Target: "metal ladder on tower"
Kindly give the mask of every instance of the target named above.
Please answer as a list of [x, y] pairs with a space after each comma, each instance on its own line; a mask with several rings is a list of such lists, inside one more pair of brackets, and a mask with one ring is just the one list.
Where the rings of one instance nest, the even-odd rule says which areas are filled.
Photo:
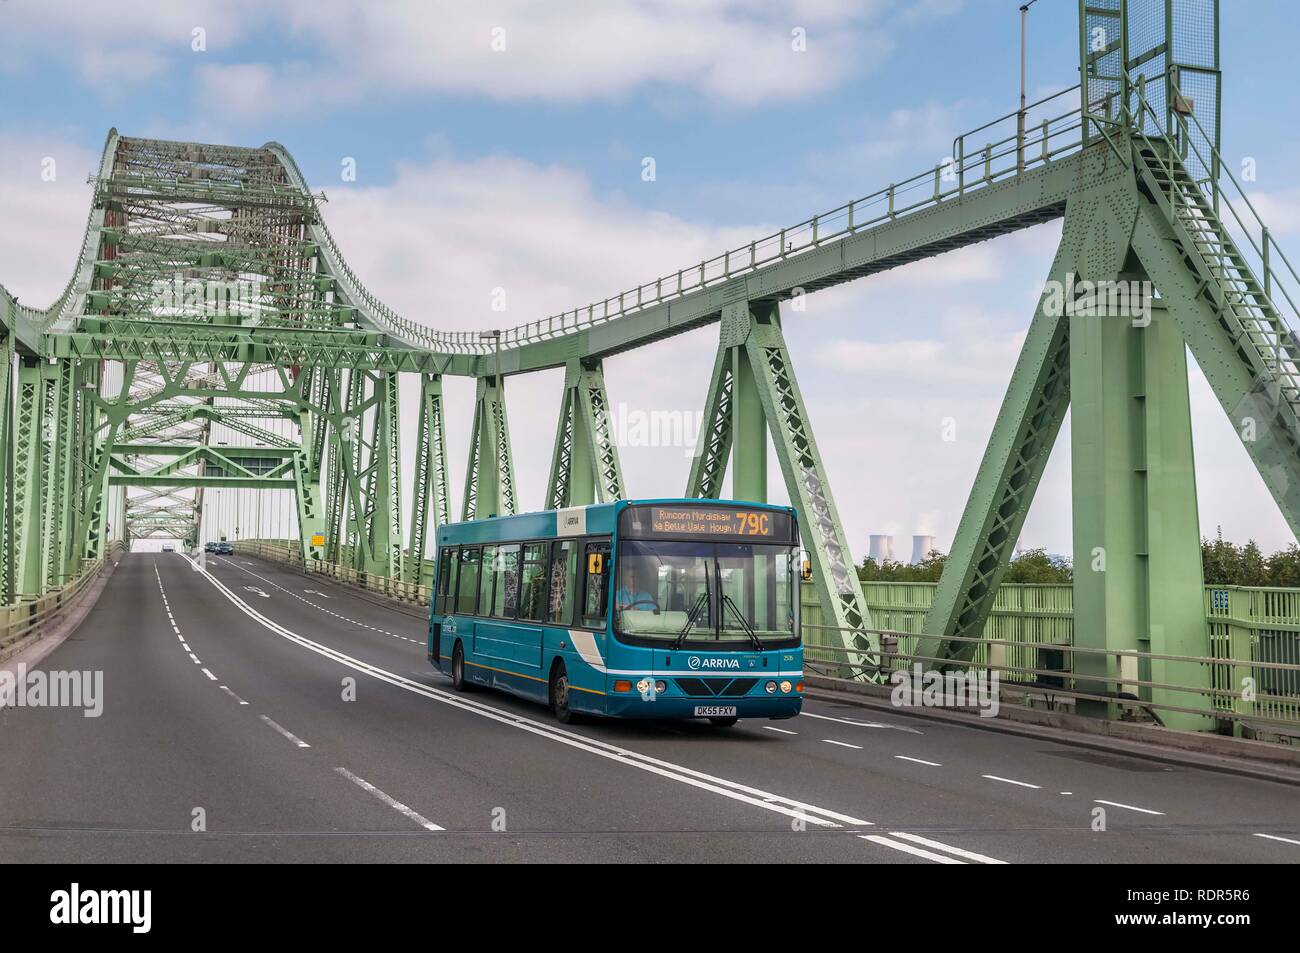
[[[1253, 407], [1266, 407], [1273, 416], [1274, 436], [1283, 439], [1291, 453], [1300, 455], [1300, 342], [1277, 303], [1285, 300], [1293, 314], [1298, 310], [1270, 263], [1271, 237], [1238, 183], [1227, 173], [1261, 232], [1262, 244], [1256, 244], [1248, 225], [1213, 178], [1203, 185], [1189, 173], [1177, 141], [1162, 132], [1148, 134], [1146, 118], [1158, 118], [1139, 90], [1140, 120], [1134, 124], [1132, 147], [1139, 180], [1171, 226], [1187, 265], [1197, 276], [1201, 295], [1210, 303], [1239, 360], [1248, 368], [1255, 382]], [[1259, 279], [1242, 249], [1233, 238], [1218, 210], [1227, 207], [1258, 257], [1263, 280]], [[1180, 137], [1205, 169], [1219, 168], [1219, 157], [1211, 144], [1206, 157], [1196, 145], [1186, 118], [1179, 113]], [[1282, 255], [1288, 274], [1299, 284], [1294, 271]], [[1203, 142], [1209, 143], [1197, 124]]]

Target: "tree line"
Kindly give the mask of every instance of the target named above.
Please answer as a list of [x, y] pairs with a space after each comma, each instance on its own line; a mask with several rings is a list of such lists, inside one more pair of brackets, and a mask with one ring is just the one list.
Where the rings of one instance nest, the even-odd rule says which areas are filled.
[[[1294, 543], [1270, 555], [1265, 555], [1253, 540], [1241, 546], [1219, 537], [1202, 540], [1202, 560], [1204, 579], [1207, 585], [1300, 588], [1300, 548]], [[1073, 582], [1073, 569], [1067, 558], [1050, 555], [1042, 549], [1020, 551], [1011, 561], [1002, 582], [1017, 583], [1060, 584]], [[932, 550], [922, 562], [915, 564], [887, 561], [880, 563], [869, 557], [857, 568], [861, 581], [916, 582], [939, 582], [947, 556], [943, 553]]]

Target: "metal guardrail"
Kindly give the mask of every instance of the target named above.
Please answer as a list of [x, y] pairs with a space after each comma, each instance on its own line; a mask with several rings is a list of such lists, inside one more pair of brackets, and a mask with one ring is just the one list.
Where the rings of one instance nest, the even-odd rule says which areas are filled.
[[111, 560], [121, 548], [121, 542], [113, 541], [109, 545], [107, 557], [84, 564], [81, 573], [61, 587], [38, 598], [20, 601], [0, 608], [0, 653], [8, 650], [43, 626], [55, 620], [100, 574], [107, 560]]
[[[898, 671], [955, 669], [998, 674], [999, 689], [1038, 697], [1051, 706], [1060, 698], [1113, 703], [1132, 715], [1154, 715], [1158, 721], [1160, 712], [1190, 714], [1262, 727], [1289, 737], [1300, 738], [1300, 694], [1247, 688], [1247, 678], [1256, 686], [1270, 686], [1280, 676], [1284, 682], [1300, 679], [1300, 663], [1166, 654], [1079, 646], [1063, 643], [949, 636], [949, 640], [972, 646], [971, 659], [958, 661], [912, 652], [920, 636], [914, 633], [875, 629], [883, 647], [875, 667], [854, 669], [853, 658], [861, 655], [840, 645], [809, 638], [810, 634], [839, 633], [840, 627], [804, 623], [805, 665], [825, 677], [849, 682], [867, 679], [888, 681]], [[1207, 670], [1205, 680], [1196, 684], [1178, 683], [1143, 677], [1138, 672], [1150, 670], [1152, 662], [1167, 663], [1164, 667], [1194, 667]], [[1060, 663], [1045, 667], [1043, 658]]]
[[[551, 340], [613, 321], [623, 316], [715, 286], [890, 221], [951, 200], [1082, 148], [1082, 110], [1078, 106], [1060, 115], [1041, 119], [1033, 129], [993, 139], [971, 153], [967, 141], [978, 134], [994, 130], [1004, 121], [1022, 116], [1020, 109], [955, 138], [953, 156], [912, 177], [691, 266], [588, 305], [501, 331], [499, 346], [503, 349]], [[438, 331], [403, 318], [367, 290], [349, 266], [319, 213], [313, 229], [350, 301], [363, 305], [381, 329], [435, 351], [487, 355], [498, 346], [498, 341], [481, 339], [479, 331]], [[276, 142], [265, 146], [281, 159], [292, 182], [305, 191], [306, 181], [289, 152]], [[1076, 85], [1025, 107], [1024, 115], [1079, 90]]]
[[332, 562], [314, 561], [305, 568], [297, 542], [258, 540], [243, 540], [234, 542], [236, 554], [244, 553], [306, 569], [308, 573], [319, 574], [361, 589], [414, 605], [429, 605], [430, 586], [357, 570], [353, 567]]

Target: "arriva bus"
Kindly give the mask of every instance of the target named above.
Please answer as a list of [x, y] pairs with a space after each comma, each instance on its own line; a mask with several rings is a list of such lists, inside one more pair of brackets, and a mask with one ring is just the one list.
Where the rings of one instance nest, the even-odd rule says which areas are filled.
[[723, 727], [743, 718], [789, 719], [801, 711], [803, 664], [798, 601], [800, 554], [796, 513], [792, 508], [694, 499], [614, 502], [440, 526], [428, 649], [430, 663], [449, 676], [458, 690], [487, 685], [548, 704], [562, 723], [579, 714], [647, 718], [705, 718]]

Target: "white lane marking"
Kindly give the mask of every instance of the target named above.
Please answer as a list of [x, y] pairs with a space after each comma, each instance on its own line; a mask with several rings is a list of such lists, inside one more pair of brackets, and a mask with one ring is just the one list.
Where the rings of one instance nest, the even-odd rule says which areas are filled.
[[430, 831], [443, 831], [443, 829], [404, 804], [394, 799], [372, 784], [342, 767], [335, 767], [336, 772], [354, 783], [387, 805]]
[[762, 726], [767, 730], [789, 735], [796, 735], [798, 732], [773, 726]]
[[939, 763], [908, 756], [899, 755], [895, 755], [895, 759], [903, 760], [929, 766], [933, 766], [938, 767], [943, 765]]
[[[824, 827], [872, 826], [872, 822], [715, 776], [498, 709], [403, 677], [301, 636], [255, 610], [207, 570], [202, 570], [204, 577], [226, 598], [242, 612], [272, 632], [300, 646], [357, 671], [416, 694], [552, 741], [735, 800]], [[765, 803], [764, 798], [771, 798], [774, 803]]]
[[1021, 781], [987, 774], [981, 776], [988, 779], [1010, 784], [1032, 789], [1041, 789], [1041, 786]]
[[[426, 644], [426, 639], [413, 639], [351, 618], [321, 606], [264, 576], [241, 567], [229, 560], [223, 559], [221, 561], [241, 570], [275, 588], [318, 610], [338, 619], [368, 630], [384, 634], [397, 639], [420, 645]], [[326, 598], [330, 597], [313, 589], [305, 589], [302, 591], [316, 594]], [[260, 591], [255, 587], [246, 586], [242, 588]], [[251, 562], [244, 565], [253, 565]]]
[[192, 652], [188, 652], [189, 656], [195, 664], [201, 664], [199, 658]]
[[1262, 833], [1254, 833], [1253, 836], [1257, 837], [1286, 843], [1294, 845], [1300, 846], [1300, 840], [1297, 840], [1270, 834]]
[[318, 596], [322, 598], [332, 598], [324, 593], [314, 589], [305, 589], [303, 590], [305, 593], [312, 594]]
[[893, 831], [890, 836], [937, 849], [968, 860], [986, 864], [1004, 865], [1008, 863], [1002, 860], [953, 846], [915, 834]]
[[205, 667], [201, 669], [208, 678], [213, 681], [217, 681], [217, 677], [208, 669]]
[[244, 700], [225, 685], [221, 685], [219, 688], [233, 698], [241, 705], [246, 705], [249, 703]]
[[867, 722], [822, 715], [816, 714], [805, 710], [801, 712], [801, 717], [805, 717], [830, 721], [853, 726], [869, 728], [879, 728], [902, 731], [917, 734], [922, 734], [920, 730], [909, 727], [876, 722]]
[[1153, 810], [1101, 799], [1094, 799], [1094, 803], [1106, 805], [1129, 810], [1150, 815], [1163, 816], [1163, 812]]
[[831, 739], [823, 739], [824, 743], [826, 743], [856, 750], [863, 750], [861, 746], [851, 744], [838, 741]]
[[962, 864], [966, 862], [955, 857], [939, 854], [916, 847], [909, 844], [900, 842], [878, 835], [858, 835], [862, 839], [909, 854], [943, 864]]
[[310, 745], [287, 730], [271, 719], [267, 716], [263, 714], [258, 716], [262, 721], [286, 738], [301, 748], [309, 748]]
[[253, 586], [245, 586], [244, 589], [264, 598], [270, 598], [269, 594], [267, 593], [259, 587]]

